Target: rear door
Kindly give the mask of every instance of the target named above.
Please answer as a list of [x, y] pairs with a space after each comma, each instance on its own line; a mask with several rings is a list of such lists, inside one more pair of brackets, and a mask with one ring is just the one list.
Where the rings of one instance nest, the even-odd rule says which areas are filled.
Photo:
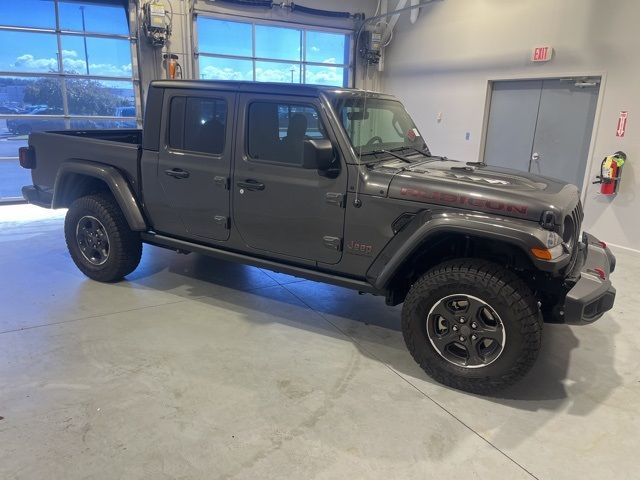
[[245, 94], [239, 98], [238, 131], [245, 134], [237, 136], [235, 168], [233, 182], [234, 219], [236, 227], [247, 246], [262, 251], [304, 260], [332, 264], [338, 263], [342, 255], [342, 240], [344, 224], [344, 209], [341, 200], [346, 192], [346, 171], [343, 167], [334, 179], [323, 176], [315, 169], [302, 168], [302, 150], [304, 139], [327, 138], [336, 143], [332, 133], [325, 126], [329, 125], [317, 98]]
[[233, 114], [236, 94], [232, 93], [185, 90], [169, 90], [165, 93], [163, 141], [159, 154], [157, 178], [163, 192], [165, 203], [161, 214], [157, 216], [155, 228], [160, 231], [197, 240], [227, 240], [229, 236], [229, 184], [231, 157], [233, 149], [232, 138]]

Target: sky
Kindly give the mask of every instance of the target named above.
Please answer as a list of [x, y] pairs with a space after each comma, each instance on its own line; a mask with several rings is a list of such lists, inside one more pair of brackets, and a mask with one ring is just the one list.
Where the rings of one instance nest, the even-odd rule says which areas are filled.
[[[90, 75], [131, 77], [131, 59], [130, 44], [128, 40], [87, 37], [87, 47], [85, 52], [83, 37], [63, 34], [62, 39], [62, 52], [64, 71], [85, 74], [88, 62]], [[0, 70], [11, 72], [31, 72], [36, 73], [57, 71], [57, 42], [55, 34], [8, 31], [0, 31], [0, 45], [5, 46], [0, 51]], [[0, 0], [0, 23], [8, 25], [44, 28], [55, 28], [55, 17], [53, 1], [47, 0]], [[128, 34], [126, 12], [122, 7], [84, 5], [85, 30], [102, 33]], [[69, 3], [59, 2], [61, 29], [83, 32], [81, 4]]]

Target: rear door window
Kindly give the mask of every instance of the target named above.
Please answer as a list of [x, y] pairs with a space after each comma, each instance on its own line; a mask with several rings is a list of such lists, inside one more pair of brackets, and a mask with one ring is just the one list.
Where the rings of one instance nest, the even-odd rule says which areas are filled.
[[220, 154], [224, 151], [225, 145], [227, 114], [227, 104], [225, 100], [203, 97], [174, 97], [171, 101], [170, 108], [169, 131], [169, 146], [174, 149], [209, 154]]

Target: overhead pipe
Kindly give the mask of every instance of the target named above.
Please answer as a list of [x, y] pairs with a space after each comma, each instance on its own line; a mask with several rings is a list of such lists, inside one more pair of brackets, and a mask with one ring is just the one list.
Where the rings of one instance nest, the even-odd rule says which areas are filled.
[[[412, 0], [410, 6], [404, 6], [408, 0], [400, 0], [398, 5], [402, 4], [403, 7], [384, 13], [379, 14], [368, 18], [363, 21], [357, 31], [356, 36], [356, 51], [358, 51], [358, 44], [363, 30], [366, 25], [372, 22], [383, 19], [390, 16], [397, 16], [399, 19], [399, 14], [426, 6], [439, 0], [424, 0], [418, 3], [418, 0]], [[394, 26], [397, 21], [397, 17], [395, 21], [392, 20], [389, 24], [393, 23]]]
[[[389, 35], [391, 35], [394, 27], [398, 20], [401, 13], [408, 11], [412, 12], [412, 18], [417, 19], [417, 13], [420, 7], [421, 8], [438, 0], [424, 0], [421, 2], [418, 0], [411, 0], [411, 5], [406, 6], [407, 0], [400, 0], [395, 10], [381, 13], [368, 18], [363, 21], [357, 31], [354, 44], [354, 50], [357, 54], [360, 50], [359, 44], [362, 32], [367, 24], [392, 16], [392, 20], [389, 22], [385, 22], [388, 26]], [[378, 65], [378, 70], [381, 71], [384, 69], [384, 59]], [[413, 14], [414, 10], [416, 13], [414, 18]]]

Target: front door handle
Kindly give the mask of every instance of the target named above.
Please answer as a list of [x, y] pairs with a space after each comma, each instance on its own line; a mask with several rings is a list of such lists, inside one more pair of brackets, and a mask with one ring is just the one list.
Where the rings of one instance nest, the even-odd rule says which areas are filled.
[[264, 183], [259, 182], [256, 180], [252, 179], [248, 179], [243, 182], [238, 182], [237, 185], [242, 189], [250, 190], [255, 191], [260, 191], [265, 189], [265, 187]]
[[175, 169], [171, 169], [165, 170], [165, 172], [164, 173], [169, 176], [178, 179], [184, 179], [189, 177], [190, 173], [187, 171], [183, 170], [179, 168], [173, 168]]

